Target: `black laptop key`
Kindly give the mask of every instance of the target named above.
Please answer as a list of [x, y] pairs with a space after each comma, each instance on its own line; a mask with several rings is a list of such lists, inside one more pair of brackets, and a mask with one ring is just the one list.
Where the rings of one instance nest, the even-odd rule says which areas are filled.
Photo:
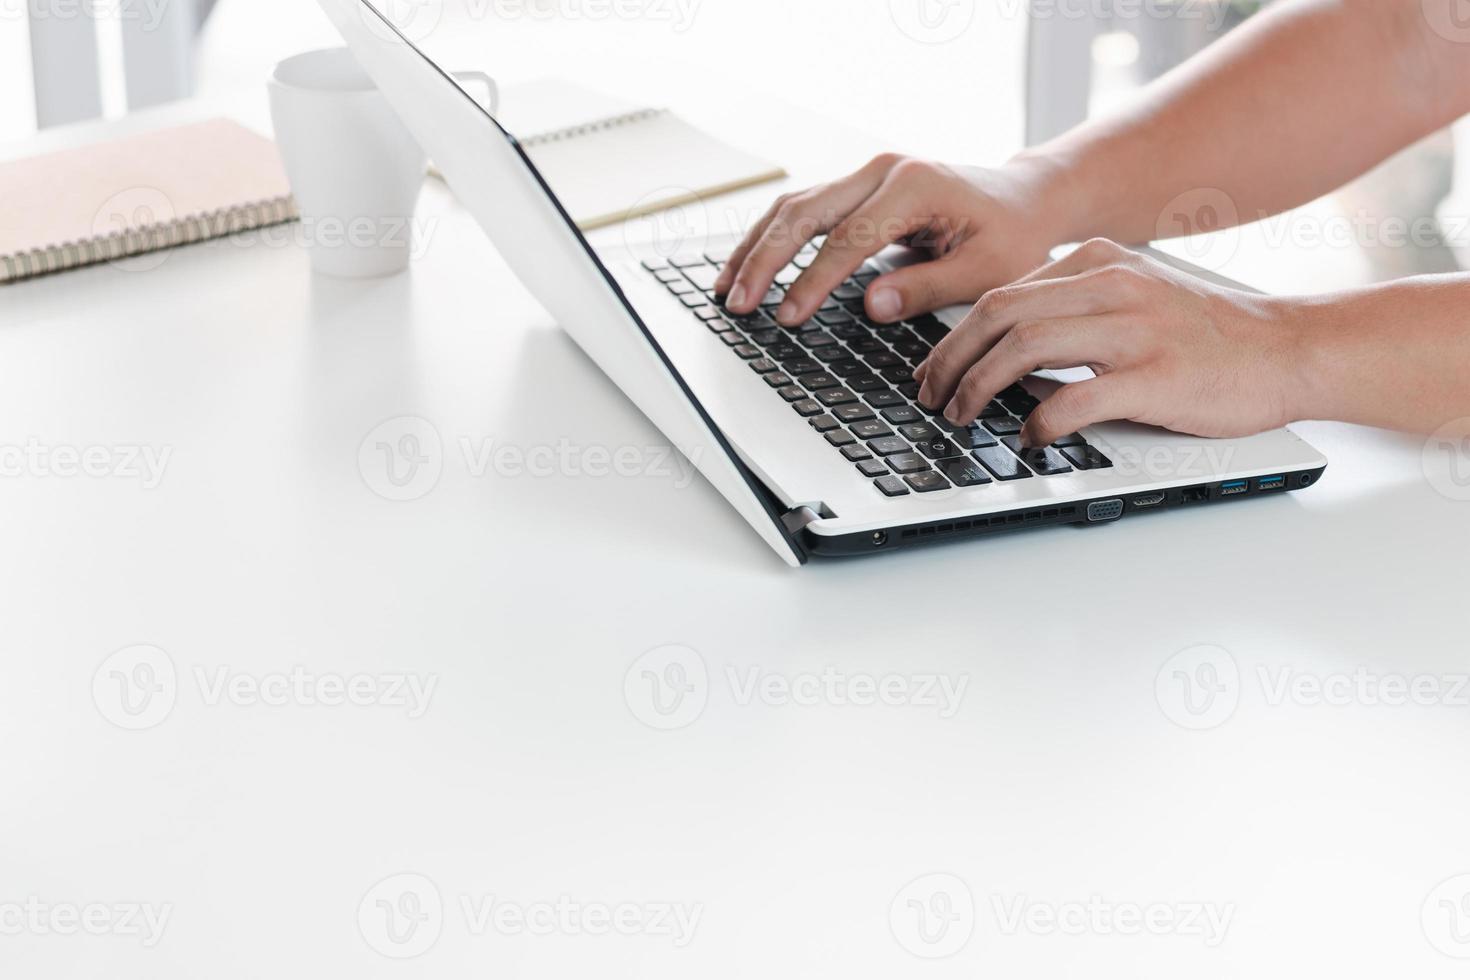
[[842, 324], [830, 325], [829, 332], [840, 339], [848, 342], [850, 348], [855, 341], [868, 345], [876, 345], [877, 341], [869, 335], [866, 330], [847, 318]]
[[779, 361], [785, 361], [805, 356], [803, 349], [787, 340], [767, 347], [767, 355]]
[[999, 445], [972, 450], [972, 456], [979, 462], [998, 480], [1007, 481], [1028, 478], [1032, 475], [1014, 454]]
[[867, 448], [858, 444], [852, 444], [842, 448], [841, 453], [850, 461], [857, 462], [870, 459], [872, 455]]
[[911, 452], [911, 446], [904, 440], [892, 435], [868, 441], [868, 446], [876, 456], [888, 456]]
[[824, 327], [839, 327], [853, 323], [849, 314], [844, 310], [838, 310], [818, 313], [814, 318], [817, 323]]
[[903, 481], [895, 476], [885, 476], [874, 480], [874, 484], [886, 497], [897, 497], [907, 495], [910, 491]]
[[812, 399], [803, 399], [791, 404], [793, 408], [801, 417], [810, 418], [824, 413], [823, 407], [819, 403]]
[[1062, 447], [1060, 451], [1077, 469], [1084, 470], [1107, 469], [1113, 466], [1112, 461], [1097, 449], [1085, 443], [1081, 445]]
[[907, 424], [900, 427], [899, 432], [903, 437], [914, 442], [926, 442], [941, 438], [940, 430], [932, 424], [922, 423]]
[[918, 411], [911, 405], [901, 405], [883, 410], [881, 414], [889, 422], [895, 425], [906, 425], [920, 421], [922, 417]]
[[906, 482], [916, 491], [920, 493], [933, 492], [950, 488], [951, 484], [944, 476], [931, 470], [926, 472], [916, 473], [905, 477]]
[[743, 359], [748, 360], [754, 359], [760, 357], [761, 353], [760, 349], [754, 345], [746, 343], [742, 343], [733, 347], [732, 350]]
[[935, 346], [951, 332], [949, 328], [931, 314], [927, 314], [908, 321], [917, 335], [923, 340]]
[[829, 365], [834, 362], [851, 360], [850, 354], [843, 345], [835, 343], [831, 345], [812, 348], [810, 352], [813, 357]]
[[980, 413], [979, 418], [983, 419], [1000, 418], [1008, 417], [1009, 412], [997, 401], [992, 400]]
[[874, 332], [883, 341], [890, 343], [914, 336], [900, 324], [891, 325], [874, 325]]
[[886, 457], [886, 462], [893, 471], [900, 474], [906, 474], [924, 471], [929, 468], [928, 461], [922, 456], [916, 453], [904, 453]]
[[778, 369], [779, 365], [774, 361], [768, 358], [760, 358], [749, 362], [749, 367], [754, 371], [763, 375]]
[[897, 389], [901, 395], [911, 400], [917, 399], [920, 388], [919, 383], [911, 380], [897, 385]]
[[899, 364], [882, 369], [879, 373], [882, 378], [892, 384], [897, 385], [912, 382], [913, 378], [913, 369], [906, 364]]
[[695, 316], [702, 321], [708, 321], [720, 319], [720, 313], [718, 309], [709, 305], [703, 305], [694, 310]]
[[785, 300], [785, 292], [779, 288], [772, 287], [765, 295], [760, 302], [759, 306], [766, 307], [779, 307]]
[[828, 388], [840, 387], [841, 383], [835, 376], [825, 372], [813, 372], [798, 376], [797, 381], [809, 390], [816, 391]]
[[849, 424], [876, 418], [871, 410], [867, 405], [856, 403], [839, 407], [832, 411], [833, 416], [845, 423]]
[[851, 282], [846, 282], [836, 288], [831, 295], [839, 301], [861, 299], [864, 295], [864, 290], [862, 286]]
[[817, 432], [824, 433], [838, 429], [841, 425], [834, 417], [829, 414], [823, 414], [810, 419], [810, 423]]
[[1018, 434], [1022, 428], [1022, 422], [1008, 416], [1007, 417], [986, 419], [983, 424], [985, 428], [995, 435], [1000, 436], [1009, 436]]
[[797, 377], [822, 371], [822, 365], [808, 357], [797, 357], [783, 360], [781, 365], [784, 370]]
[[863, 374], [850, 377], [846, 379], [847, 386], [856, 393], [863, 395], [880, 390], [885, 390], [887, 387], [882, 380], [872, 374]]
[[856, 423], [850, 427], [853, 434], [859, 438], [866, 440], [892, 436], [894, 431], [885, 423], [876, 419]]
[[1059, 448], [1086, 445], [1086, 440], [1078, 433], [1073, 433], [1059, 438], [1053, 442], [1053, 446]]
[[864, 398], [872, 407], [881, 409], [904, 404], [906, 400], [900, 395], [890, 389], [886, 389], [868, 393]]
[[836, 429], [825, 434], [826, 440], [833, 446], [838, 448], [856, 443], [857, 441], [856, 437], [844, 430]]
[[730, 347], [735, 347], [745, 343], [745, 338], [737, 331], [731, 330], [717, 334], [720, 340]]
[[827, 346], [839, 343], [837, 339], [824, 331], [814, 330], [809, 330], [797, 334], [797, 341], [810, 349]]
[[868, 373], [868, 369], [860, 362], [853, 358], [848, 357], [828, 362], [827, 369], [840, 377], [846, 378], [855, 375]]
[[893, 346], [895, 352], [916, 364], [927, 358], [933, 347], [917, 340], [905, 340], [896, 342]]
[[824, 405], [830, 407], [845, 405], [857, 401], [857, 396], [844, 388], [838, 387], [825, 389], [817, 392], [816, 398]]
[[799, 401], [807, 396], [806, 391], [797, 385], [793, 384], [777, 389], [777, 393], [781, 395], [786, 401], [791, 402]]
[[942, 460], [937, 464], [939, 468], [955, 486], [961, 488], [987, 484], [991, 482], [990, 478], [980, 466], [972, 460], [962, 457]]
[[775, 371], [763, 376], [763, 380], [772, 388], [781, 388], [789, 386], [793, 383], [792, 379], [784, 373], [779, 371]]
[[1025, 448], [1021, 446], [1019, 436], [1008, 436], [1001, 439], [1002, 443], [1025, 462], [1036, 473], [1044, 476], [1072, 472], [1072, 468], [1059, 452], [1049, 447]]
[[[861, 336], [854, 338], [844, 337], [850, 350], [856, 355], [865, 355], [881, 351], [886, 349], [880, 341], [871, 336]], [[853, 330], [860, 332], [862, 328], [854, 327]], [[834, 334], [841, 336], [834, 329]]]
[[865, 476], [870, 478], [887, 476], [889, 472], [887, 465], [878, 460], [872, 459], [857, 463], [857, 469]]
[[750, 332], [749, 337], [756, 344], [766, 347], [785, 342], [785, 334], [780, 330], [773, 328], [767, 328]]
[[962, 456], [963, 452], [950, 440], [942, 438], [916, 444], [916, 448], [927, 457], [937, 460]]
[[982, 427], [977, 424], [962, 428], [951, 426], [946, 423], [945, 428], [950, 438], [963, 449], [970, 450], [998, 445], [996, 438]]
[[865, 355], [863, 359], [871, 368], [878, 369], [900, 366], [904, 363], [898, 356], [888, 350], [883, 350], [871, 354]]

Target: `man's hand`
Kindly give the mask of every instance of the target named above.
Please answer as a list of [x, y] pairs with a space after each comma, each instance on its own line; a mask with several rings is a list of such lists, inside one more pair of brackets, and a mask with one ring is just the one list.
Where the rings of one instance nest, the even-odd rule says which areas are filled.
[[1061, 387], [1032, 412], [1021, 435], [1024, 444], [1040, 447], [1098, 421], [1128, 419], [1206, 437], [1244, 437], [1295, 420], [1293, 399], [1302, 365], [1294, 303], [1214, 286], [1104, 240], [1092, 240], [1069, 255], [1008, 286], [989, 292], [915, 372], [921, 404], [940, 408], [951, 423], [968, 425], [1000, 390], [1036, 370], [1089, 366], [1098, 377]]
[[1027, 166], [1014, 165], [1001, 169], [955, 168], [889, 154], [878, 157], [852, 175], [832, 183], [779, 198], [731, 256], [715, 285], [731, 312], [748, 313], [757, 307], [778, 273], [814, 236], [828, 236], [814, 261], [791, 286], [775, 318], [790, 326], [811, 318], [828, 295], [871, 256], [890, 244], [904, 243], [927, 252], [932, 259], [879, 277], [867, 288], [866, 309], [873, 321], [890, 322], [956, 303], [973, 301], [990, 288], [1013, 280], [1042, 264], [1060, 239], [1051, 240], [1041, 179]]

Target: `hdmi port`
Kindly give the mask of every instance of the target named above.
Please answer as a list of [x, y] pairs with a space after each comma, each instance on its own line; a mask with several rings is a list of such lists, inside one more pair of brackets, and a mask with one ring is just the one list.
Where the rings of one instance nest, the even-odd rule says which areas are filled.
[[1137, 508], [1145, 508], [1157, 506], [1165, 500], [1165, 494], [1162, 492], [1143, 495], [1133, 498], [1132, 505]]

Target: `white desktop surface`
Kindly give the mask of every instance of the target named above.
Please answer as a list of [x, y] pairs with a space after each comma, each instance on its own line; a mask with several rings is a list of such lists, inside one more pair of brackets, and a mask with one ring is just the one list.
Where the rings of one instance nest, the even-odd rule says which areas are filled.
[[[155, 947], [132, 935], [45, 935], [0, 923], [0, 972], [9, 977], [896, 977], [1462, 976], [1464, 968], [1424, 934], [1449, 923], [1439, 883], [1470, 871], [1467, 692], [1449, 690], [1440, 705], [1273, 703], [1279, 673], [1446, 679], [1466, 673], [1465, 561], [1470, 552], [1470, 505], [1436, 492], [1420, 466], [1423, 440], [1335, 424], [1298, 427], [1332, 461], [1324, 482], [1309, 492], [1089, 528], [1024, 533], [865, 560], [785, 568], [706, 484], [656, 472], [628, 477], [473, 475], [474, 452], [485, 447], [659, 447], [663, 439], [534, 304], [442, 186], [429, 184], [421, 213], [434, 229], [410, 274], [361, 284], [314, 278], [303, 250], [215, 243], [173, 252], [148, 272], [96, 267], [0, 289], [0, 445], [168, 448], [163, 481], [32, 473], [1, 478], [0, 906], [168, 905], [171, 917]], [[299, 667], [317, 678], [419, 674], [437, 685], [421, 718], [393, 706], [270, 705], [210, 695], [222, 675], [261, 679]], [[583, 909], [699, 907], [692, 942], [659, 933], [596, 935], [561, 924], [546, 936], [482, 931], [466, 910], [489, 898], [523, 908], [561, 898]], [[372, 492], [359, 468], [359, 446], [379, 423], [405, 415], [430, 420], [442, 440], [442, 477], [422, 499], [394, 503]], [[402, 872], [428, 876], [444, 902], [436, 943], [413, 960], [382, 957], [360, 933], [358, 908], [377, 881]], [[172, 712], [146, 731], [115, 726], [93, 697], [94, 674], [113, 652], [140, 643], [166, 650], [179, 681]], [[792, 680], [830, 670], [849, 679], [945, 677], [966, 687], [958, 708], [746, 698], [751, 672]], [[670, 643], [694, 650], [708, 671], [703, 713], [674, 731], [649, 727], [639, 656]], [[1223, 647], [1239, 670], [1234, 715], [1205, 730], [1187, 730], [1171, 657], [1198, 644]], [[914, 878], [955, 875], [974, 899], [944, 941], [973, 934], [948, 958], [916, 958], [900, 942]], [[1083, 922], [1079, 935], [1047, 930], [1046, 917], [1092, 903], [1157, 915], [1228, 914], [1223, 941]], [[807, 177], [844, 168], [868, 150], [856, 136], [794, 146], [787, 166]], [[84, 127], [44, 143], [95, 137]], [[729, 201], [755, 205], [771, 187]]]

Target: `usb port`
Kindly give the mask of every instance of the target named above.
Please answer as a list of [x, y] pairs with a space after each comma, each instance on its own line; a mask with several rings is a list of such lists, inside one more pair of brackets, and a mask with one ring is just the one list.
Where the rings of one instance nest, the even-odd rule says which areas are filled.
[[1243, 480], [1228, 482], [1221, 485], [1220, 492], [1220, 496], [1230, 496], [1248, 493], [1249, 489], [1248, 481]]
[[1286, 477], [1283, 475], [1278, 475], [1258, 479], [1256, 488], [1260, 491], [1271, 491], [1284, 489], [1286, 485]]

